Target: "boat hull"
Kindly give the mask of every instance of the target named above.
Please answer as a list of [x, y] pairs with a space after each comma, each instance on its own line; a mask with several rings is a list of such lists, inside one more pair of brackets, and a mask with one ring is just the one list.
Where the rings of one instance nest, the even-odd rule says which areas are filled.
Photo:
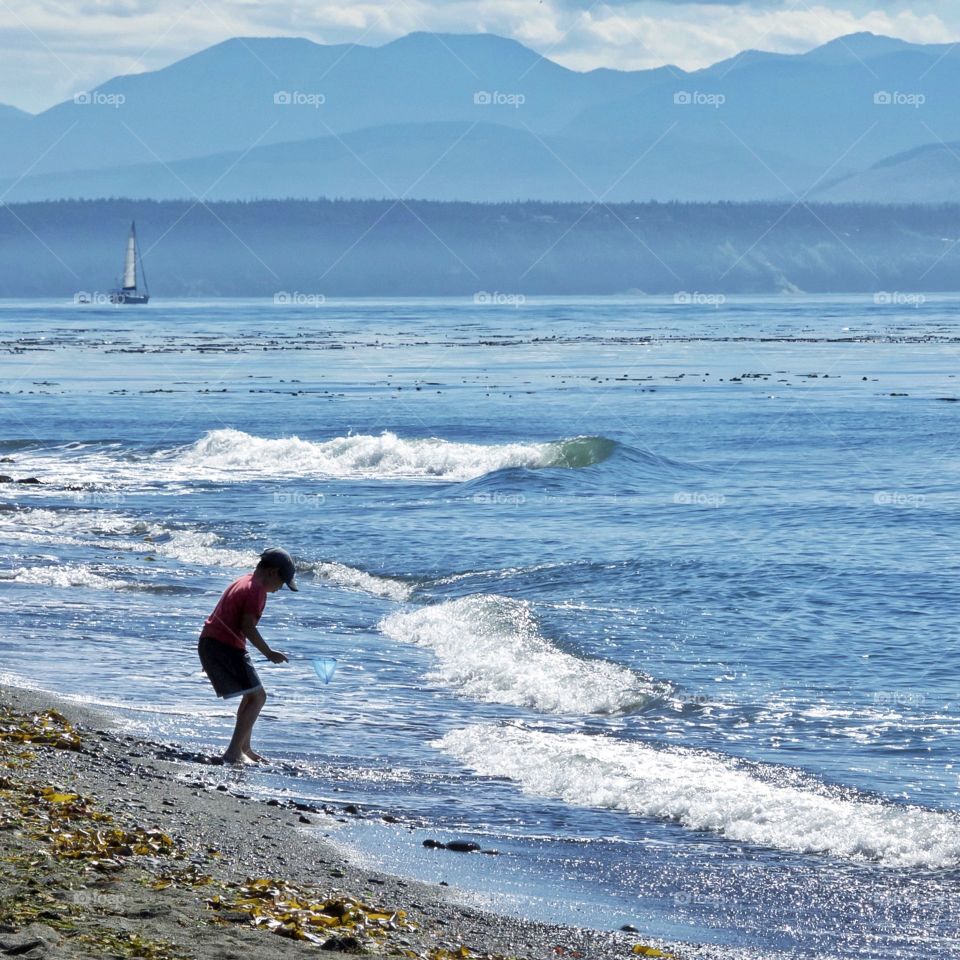
[[144, 293], [139, 293], [131, 291], [120, 290], [111, 292], [110, 297], [111, 302], [115, 304], [136, 305], [148, 304], [149, 300], [149, 295]]

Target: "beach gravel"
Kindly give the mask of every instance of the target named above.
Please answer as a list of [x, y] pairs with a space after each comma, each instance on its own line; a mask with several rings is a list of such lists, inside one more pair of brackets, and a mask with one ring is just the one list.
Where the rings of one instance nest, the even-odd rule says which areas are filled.
[[316, 954], [335, 958], [362, 955], [448, 960], [482, 957], [603, 960], [641, 956], [700, 958], [746, 956], [693, 945], [671, 945], [637, 934], [552, 926], [486, 913], [456, 901], [455, 891], [373, 872], [350, 863], [322, 834], [323, 823], [349, 815], [344, 808], [304, 809], [302, 804], [257, 801], [211, 776], [210, 758], [132, 736], [106, 715], [43, 693], [2, 686], [0, 694], [0, 957], [46, 958], [142, 957], [148, 960], [260, 960]]

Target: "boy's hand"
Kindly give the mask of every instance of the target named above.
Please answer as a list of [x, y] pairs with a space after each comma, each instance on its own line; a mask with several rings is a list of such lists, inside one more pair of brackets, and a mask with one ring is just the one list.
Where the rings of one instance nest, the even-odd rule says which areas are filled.
[[275, 663], [281, 663], [288, 662], [288, 656], [282, 652], [271, 649], [266, 655], [270, 662]]

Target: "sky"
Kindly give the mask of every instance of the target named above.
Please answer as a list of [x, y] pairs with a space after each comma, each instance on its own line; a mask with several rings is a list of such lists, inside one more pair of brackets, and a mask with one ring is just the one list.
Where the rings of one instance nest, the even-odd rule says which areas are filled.
[[960, 41], [960, 3], [955, 0], [917, 0], [825, 2], [814, 0], [715, 0], [693, 3], [682, 0], [612, 0], [604, 3], [585, 0], [346, 0], [12, 0], [0, 0], [0, 102], [36, 113], [118, 75], [157, 69], [211, 45], [234, 36], [302, 36], [321, 43], [353, 42], [376, 46], [416, 30], [462, 33], [490, 32], [517, 40], [571, 69], [584, 70], [603, 66], [624, 69], [644, 69], [671, 63], [689, 69], [705, 66], [749, 48], [798, 53], [843, 35], [864, 30], [924, 43]]

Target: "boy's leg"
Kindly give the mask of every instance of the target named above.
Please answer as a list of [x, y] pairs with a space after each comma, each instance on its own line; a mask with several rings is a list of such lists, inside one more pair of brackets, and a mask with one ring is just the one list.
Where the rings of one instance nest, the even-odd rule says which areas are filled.
[[[247, 758], [256, 762], [262, 762], [268, 759], [251, 748], [251, 739], [252, 727], [247, 732], [246, 737], [242, 745], [242, 751]], [[266, 696], [263, 692], [263, 702], [266, 700]], [[262, 708], [263, 703], [261, 703]]]
[[222, 758], [228, 762], [242, 762], [250, 749], [250, 739], [253, 727], [266, 700], [266, 693], [262, 688], [254, 692], [244, 694], [238, 708], [235, 729], [230, 743]]

